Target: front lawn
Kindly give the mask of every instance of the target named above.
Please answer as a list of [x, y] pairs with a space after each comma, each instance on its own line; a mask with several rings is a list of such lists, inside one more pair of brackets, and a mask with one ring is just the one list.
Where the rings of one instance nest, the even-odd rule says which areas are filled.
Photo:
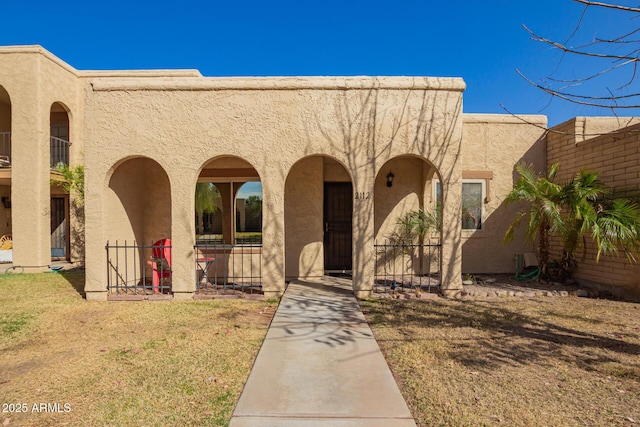
[[206, 425], [227, 425], [275, 310], [275, 305], [262, 301], [236, 300], [173, 302], [87, 302], [79, 294], [84, 278], [82, 273], [69, 272], [62, 275], [52, 274], [0, 276], [0, 401], [3, 405], [0, 425], [65, 425], [78, 426], [101, 425], [125, 426]]
[[640, 304], [570, 297], [559, 298], [544, 297], [531, 299], [519, 298], [497, 298], [480, 301], [366, 299], [361, 304], [405, 398], [419, 426], [640, 426]]

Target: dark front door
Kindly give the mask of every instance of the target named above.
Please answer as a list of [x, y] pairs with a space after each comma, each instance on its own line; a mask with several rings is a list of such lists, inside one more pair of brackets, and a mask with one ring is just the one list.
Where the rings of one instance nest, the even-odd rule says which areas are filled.
[[51, 258], [62, 258], [69, 259], [69, 253], [68, 248], [69, 236], [68, 209], [68, 199], [65, 197], [51, 197], [51, 213], [50, 217], [51, 221]]
[[324, 223], [325, 227], [324, 240], [324, 248], [325, 270], [330, 271], [343, 271], [352, 269], [352, 227], [353, 193], [351, 183], [324, 183]]

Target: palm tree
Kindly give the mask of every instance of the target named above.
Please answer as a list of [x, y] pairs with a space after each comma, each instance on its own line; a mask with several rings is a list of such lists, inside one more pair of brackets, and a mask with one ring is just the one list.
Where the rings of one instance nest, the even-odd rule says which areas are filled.
[[576, 250], [585, 247], [585, 236], [589, 233], [595, 242], [597, 250], [596, 261], [600, 259], [601, 255], [616, 255], [618, 251], [618, 246], [622, 247], [629, 262], [637, 262], [634, 255], [640, 247], [640, 210], [637, 204], [628, 199], [620, 198], [615, 199], [607, 198], [610, 192], [598, 179], [598, 172], [583, 169], [578, 172], [568, 184], [563, 187], [561, 201], [565, 212], [563, 216], [566, 224], [561, 235], [563, 250], [560, 262], [560, 279], [569, 278], [576, 264], [574, 254]]
[[[438, 202], [435, 209], [431, 212], [420, 209], [408, 212], [398, 218], [395, 229], [389, 237], [394, 248], [386, 255], [393, 259], [403, 253], [410, 255], [413, 251], [413, 244], [417, 243], [419, 247], [418, 254], [419, 266], [419, 270], [422, 274], [424, 262], [423, 250], [425, 239], [430, 230], [441, 230], [441, 212], [440, 203]], [[401, 246], [401, 252], [395, 251], [397, 246]]]
[[515, 230], [519, 227], [522, 219], [528, 216], [526, 228], [526, 239], [533, 243], [538, 240], [539, 266], [543, 274], [547, 275], [549, 260], [549, 236], [560, 231], [565, 227], [561, 212], [560, 200], [562, 191], [562, 187], [554, 182], [558, 169], [557, 163], [551, 166], [546, 177], [539, 177], [534, 171], [532, 165], [519, 164], [514, 168], [519, 172], [520, 177], [504, 201], [508, 204], [517, 201], [525, 201], [530, 203], [529, 209], [518, 214], [507, 230], [503, 240], [503, 244], [513, 240]]
[[504, 242], [512, 240], [514, 231], [525, 216], [529, 216], [526, 232], [527, 238], [533, 242], [538, 237], [540, 266], [544, 274], [548, 275], [549, 235], [554, 234], [560, 237], [563, 248], [558, 274], [560, 281], [570, 277], [576, 265], [574, 251], [585, 247], [586, 236], [590, 235], [597, 247], [596, 262], [603, 256], [616, 255], [620, 246], [623, 250], [629, 262], [637, 262], [635, 255], [640, 249], [640, 207], [631, 200], [623, 198], [608, 198], [610, 191], [599, 181], [597, 172], [584, 169], [579, 171], [566, 185], [561, 186], [553, 182], [558, 170], [558, 164], [551, 167], [547, 178], [537, 176], [530, 165], [517, 165], [516, 170], [522, 175], [506, 199], [508, 203], [518, 200], [530, 201], [531, 205], [529, 211], [520, 213], [512, 223], [505, 235]]
[[195, 208], [197, 220], [196, 223], [196, 234], [203, 234], [204, 228], [204, 213], [215, 213], [220, 209], [216, 204], [215, 197], [220, 195], [219, 191], [213, 183], [196, 183], [195, 200]]
[[390, 236], [390, 240], [399, 243], [406, 242], [423, 244], [425, 237], [430, 230], [439, 230], [441, 222], [441, 213], [440, 204], [438, 204], [433, 212], [424, 211], [422, 208], [416, 211], [410, 211], [399, 217], [396, 223], [396, 228]]

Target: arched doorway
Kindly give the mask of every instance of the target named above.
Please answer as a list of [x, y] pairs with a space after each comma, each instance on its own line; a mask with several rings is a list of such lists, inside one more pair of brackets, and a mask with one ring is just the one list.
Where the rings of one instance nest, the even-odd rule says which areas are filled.
[[390, 159], [380, 168], [376, 178], [374, 190], [374, 222], [376, 254], [376, 288], [398, 288], [421, 289], [425, 287], [430, 291], [440, 285], [441, 257], [441, 196], [439, 175], [435, 167], [427, 161], [416, 156], [404, 155]]
[[351, 177], [346, 168], [336, 160], [327, 156], [317, 155], [304, 158], [296, 162], [289, 171], [285, 184], [285, 271], [287, 280], [317, 278], [327, 274], [339, 274], [350, 275], [353, 264], [353, 245], [352, 241], [353, 231], [353, 189]]
[[[104, 200], [102, 221], [108, 249], [108, 285], [110, 292], [142, 294], [171, 291], [171, 257], [164, 256], [165, 252], [170, 253], [171, 226], [172, 222], [171, 207], [171, 187], [167, 173], [160, 164], [149, 158], [137, 157], [124, 160], [115, 166], [106, 184]], [[167, 265], [159, 259], [166, 258]]]
[[13, 258], [12, 253], [12, 243], [7, 239], [12, 236], [11, 183], [11, 126], [12, 116], [11, 102], [8, 92], [0, 85], [0, 201], [0, 237], [6, 236], [5, 243], [0, 246], [0, 262], [12, 262]]
[[[70, 231], [70, 195], [60, 180], [54, 180], [50, 188], [50, 209], [51, 255], [52, 259], [63, 259], [70, 260], [70, 244], [71, 240]], [[50, 109], [50, 165], [53, 175], [65, 179], [73, 179], [70, 170], [70, 148], [69, 113], [66, 107], [62, 103], [54, 102]], [[73, 205], [78, 207], [78, 201]]]

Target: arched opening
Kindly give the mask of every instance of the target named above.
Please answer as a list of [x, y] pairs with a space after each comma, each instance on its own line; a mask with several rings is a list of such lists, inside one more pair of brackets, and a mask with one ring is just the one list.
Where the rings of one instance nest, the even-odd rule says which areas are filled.
[[233, 156], [223, 156], [208, 161], [200, 172], [195, 192], [196, 245], [195, 249], [198, 274], [196, 287], [199, 294], [214, 294], [239, 292], [248, 293], [260, 292], [262, 284], [262, 189], [260, 177], [255, 168], [246, 160]]
[[[259, 174], [251, 164], [240, 158], [233, 156], [224, 156], [209, 161], [203, 168], [199, 175], [195, 193], [196, 221], [200, 211], [211, 214], [211, 220], [216, 222], [219, 232], [206, 233], [207, 229], [201, 228], [202, 233], [198, 232], [200, 225], [196, 223], [196, 242], [209, 242], [213, 240], [226, 244], [242, 244], [245, 240], [248, 225], [251, 229], [254, 242], [260, 243], [262, 230], [262, 189]], [[257, 210], [248, 212], [246, 201], [253, 203], [252, 208]], [[206, 216], [202, 215], [203, 227]], [[247, 213], [251, 222], [247, 224]]]
[[67, 108], [62, 103], [56, 102], [52, 104], [50, 111], [50, 166], [54, 169], [64, 165], [69, 166], [69, 159], [71, 142], [70, 141], [69, 113]]
[[301, 278], [306, 279], [321, 277], [326, 274], [350, 275], [353, 263], [353, 189], [351, 177], [345, 167], [333, 158], [319, 155], [304, 158], [295, 163], [289, 171], [285, 184], [285, 273], [288, 280]]
[[0, 262], [13, 262], [12, 249], [12, 220], [11, 197], [11, 124], [12, 119], [11, 102], [8, 92], [0, 85], [0, 201], [0, 241]]
[[380, 169], [376, 177], [374, 192], [374, 224], [376, 244], [376, 287], [393, 288], [398, 287], [423, 290], [424, 287], [436, 289], [440, 282], [441, 258], [441, 194], [437, 169], [430, 163], [419, 157], [405, 155], [390, 159]]
[[105, 190], [102, 221], [108, 248], [109, 288], [116, 293], [136, 293], [169, 292], [171, 288], [171, 257], [164, 256], [171, 250], [171, 191], [169, 179], [164, 169], [155, 161], [148, 158], [138, 157], [125, 160], [116, 166], [109, 178]]
[[[50, 232], [51, 256], [53, 260], [70, 259], [70, 195], [59, 180], [52, 182], [50, 189]], [[54, 102], [50, 110], [50, 166], [54, 175], [66, 175], [66, 179], [71, 179], [68, 174], [70, 149], [69, 114], [67, 108], [59, 102]]]

